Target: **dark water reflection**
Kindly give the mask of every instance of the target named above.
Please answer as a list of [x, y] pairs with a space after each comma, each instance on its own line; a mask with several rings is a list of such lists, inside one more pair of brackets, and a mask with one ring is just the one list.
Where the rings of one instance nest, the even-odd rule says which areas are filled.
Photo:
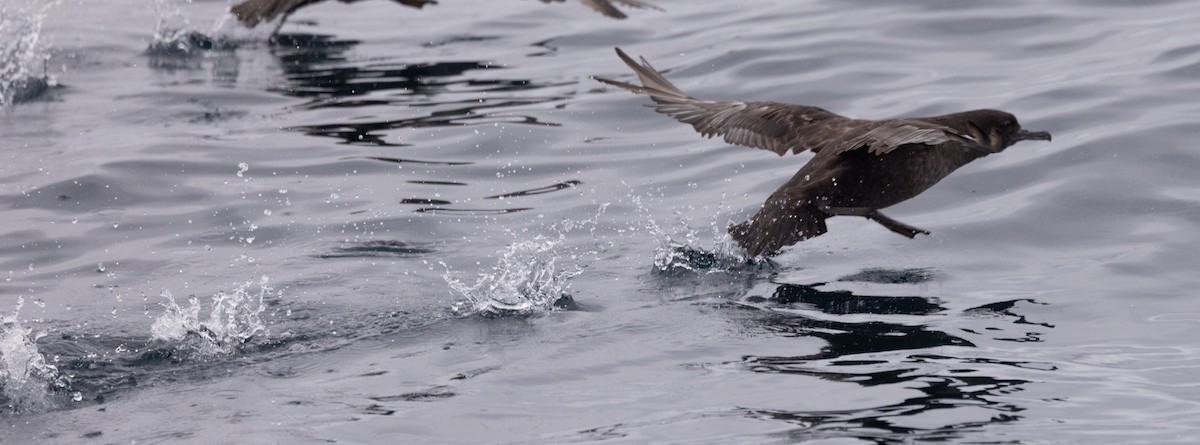
[[334, 248], [330, 252], [317, 255], [323, 259], [346, 258], [404, 258], [422, 256], [437, 252], [435, 248], [427, 243], [414, 243], [395, 240], [376, 240]]
[[[842, 290], [822, 290], [823, 283], [811, 285], [780, 284], [769, 298], [747, 303], [764, 313], [743, 319], [753, 329], [782, 337], [819, 338], [826, 343], [816, 353], [793, 356], [745, 356], [741, 362], [750, 372], [811, 377], [869, 387], [900, 387], [919, 391], [922, 395], [905, 399], [897, 403], [860, 410], [815, 411], [743, 410], [744, 416], [796, 424], [798, 428], [778, 436], [797, 441], [826, 437], [851, 437], [878, 444], [952, 441], [991, 425], [1010, 424], [1021, 419], [1026, 408], [1008, 396], [1034, 383], [1026, 379], [1006, 377], [1005, 367], [1053, 371], [1054, 365], [977, 356], [976, 343], [951, 331], [958, 330], [976, 334], [946, 319], [1001, 318], [1016, 326], [1030, 323], [1016, 308], [1018, 301], [1002, 301], [953, 313], [934, 297], [861, 295]], [[865, 277], [890, 277], [892, 282], [922, 281], [928, 270], [873, 270], [844, 277], [841, 281], [861, 281]], [[1035, 333], [1015, 340], [1002, 336], [1006, 327], [990, 333], [996, 340], [1040, 341]], [[978, 414], [957, 415], [954, 410], [981, 408], [990, 412], [983, 421]], [[911, 418], [947, 419], [923, 421], [921, 427], [911, 426]]]
[[[510, 108], [563, 100], [561, 96], [529, 97], [506, 95], [498, 97], [485, 97], [489, 94], [530, 91], [558, 85], [523, 79], [482, 79], [463, 76], [473, 71], [503, 69], [486, 61], [449, 61], [421, 63], [378, 61], [367, 63], [349, 63], [345, 54], [361, 42], [353, 40], [340, 40], [328, 35], [282, 34], [273, 41], [272, 54], [278, 58], [285, 73], [285, 84], [271, 89], [285, 95], [313, 99], [296, 109], [351, 108], [400, 105], [417, 108], [433, 107], [437, 109], [423, 116], [297, 126], [289, 128], [309, 135], [339, 138], [348, 144], [365, 144], [381, 146], [403, 146], [408, 144], [386, 141], [380, 132], [403, 128], [445, 127], [475, 124], [508, 123], [555, 126], [560, 124], [541, 121], [537, 117], [502, 112]], [[449, 93], [466, 94], [468, 98], [432, 99]]]
[[[409, 107], [415, 109], [436, 108], [422, 116], [292, 126], [288, 128], [308, 135], [341, 139], [343, 143], [394, 147], [411, 145], [403, 142], [386, 141], [383, 131], [403, 128], [447, 127], [482, 124], [509, 123], [559, 127], [560, 123], [543, 121], [537, 117], [506, 112], [512, 108], [565, 100], [570, 97], [558, 95], [532, 96], [499, 93], [518, 93], [565, 85], [557, 82], [538, 82], [531, 79], [480, 78], [468, 75], [475, 71], [491, 71], [505, 69], [488, 61], [442, 61], [426, 63], [388, 60], [354, 61], [346, 55], [362, 42], [330, 35], [286, 33], [275, 36], [270, 43], [270, 52], [284, 72], [282, 82], [266, 90], [288, 96], [311, 99], [305, 103], [293, 106], [293, 110], [358, 109], [373, 107]], [[231, 83], [237, 80], [239, 60], [236, 51], [240, 42], [221, 40], [196, 31], [174, 31], [153, 42], [146, 52], [151, 67], [162, 71], [199, 70], [211, 63], [214, 80]], [[461, 37], [425, 45], [433, 46], [455, 43], [485, 41], [489, 38]]]
[[[535, 104], [557, 100], [562, 98], [543, 98], [534, 100], [517, 100], [503, 99], [496, 101], [488, 100], [470, 101], [471, 106], [458, 106], [432, 112], [425, 116], [350, 123], [317, 124], [291, 127], [289, 129], [303, 132], [308, 135], [340, 138], [345, 144], [365, 144], [379, 146], [405, 146], [409, 144], [385, 141], [386, 137], [378, 132], [389, 130], [407, 128], [440, 127], [460, 126], [472, 124], [511, 123], [547, 126], [558, 126], [556, 123], [539, 121], [536, 117], [493, 112], [492, 110], [502, 110], [512, 107]], [[335, 106], [325, 102], [315, 107], [325, 107], [377, 105], [387, 104], [392, 101], [373, 101], [345, 104], [339, 99]], [[456, 103], [424, 103], [419, 106], [453, 105]]]

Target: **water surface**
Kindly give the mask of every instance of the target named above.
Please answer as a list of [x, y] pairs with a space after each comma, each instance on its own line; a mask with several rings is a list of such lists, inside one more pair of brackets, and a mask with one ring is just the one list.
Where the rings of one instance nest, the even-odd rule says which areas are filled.
[[[54, 81], [0, 114], [0, 314], [0, 381], [5, 443], [653, 443], [1195, 443], [1200, 440], [1200, 303], [1196, 303], [1200, 207], [1195, 139], [1200, 133], [1200, 10], [1189, 2], [743, 2], [655, 0], [665, 11], [633, 10], [626, 21], [609, 20], [577, 5], [514, 0], [489, 9], [472, 0], [448, 0], [420, 11], [381, 1], [313, 6], [295, 14], [275, 40], [223, 20], [226, 2], [160, 3], [8, 0], [0, 34], [25, 78]], [[984, 107], [1012, 111], [1027, 128], [1053, 132], [1053, 143], [1023, 143], [964, 167], [921, 196], [890, 209], [888, 215], [933, 232], [910, 241], [861, 218], [834, 218], [827, 233], [767, 261], [741, 259], [722, 231], [747, 216], [811, 155], [783, 157], [709, 140], [645, 106], [649, 100], [604, 86], [589, 77], [633, 78], [611, 49], [643, 55], [694, 97], [801, 102], [860, 118], [931, 115]]]

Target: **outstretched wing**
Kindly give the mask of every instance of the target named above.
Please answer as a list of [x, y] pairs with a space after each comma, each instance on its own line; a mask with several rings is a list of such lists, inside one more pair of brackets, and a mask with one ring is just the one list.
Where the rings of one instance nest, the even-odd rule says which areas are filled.
[[656, 110], [691, 125], [705, 137], [722, 136], [727, 143], [768, 150], [782, 155], [790, 151], [796, 153], [808, 150], [818, 151], [826, 147], [850, 126], [857, 122], [817, 107], [796, 105], [765, 101], [713, 101], [697, 99], [688, 95], [666, 79], [643, 58], [640, 65], [617, 47], [616, 51], [623, 61], [633, 69], [642, 82], [641, 86], [602, 78], [596, 80], [634, 92], [647, 95], [659, 105], [653, 106]]
[[850, 119], [817, 107], [765, 101], [712, 101], [699, 99], [689, 96], [669, 81], [643, 58], [639, 64], [617, 47], [616, 53], [640, 78], [642, 86], [603, 78], [595, 80], [641, 94], [645, 94], [658, 104], [652, 106], [659, 112], [691, 125], [705, 137], [722, 136], [727, 143], [768, 150], [781, 155], [791, 152], [833, 150], [835, 154], [867, 147], [871, 154], [881, 155], [910, 144], [937, 145], [952, 141], [963, 143], [967, 147], [990, 151], [970, 137], [957, 133], [945, 126], [920, 120], [899, 119], [876, 121]]

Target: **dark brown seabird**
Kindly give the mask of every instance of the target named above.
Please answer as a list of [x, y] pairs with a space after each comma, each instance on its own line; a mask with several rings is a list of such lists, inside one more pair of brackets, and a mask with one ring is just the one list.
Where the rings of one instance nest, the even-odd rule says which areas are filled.
[[[286, 21], [287, 16], [301, 8], [325, 0], [246, 0], [230, 8], [230, 12], [246, 27], [252, 28], [261, 22], [269, 22], [282, 14], [283, 18], [280, 22]], [[642, 0], [580, 0], [581, 3], [611, 18], [623, 19], [627, 16], [616, 7], [614, 3], [636, 8], [660, 9], [655, 6]], [[419, 8], [431, 4], [437, 4], [437, 0], [392, 0], [403, 5]], [[545, 3], [562, 2], [566, 0], [540, 0]], [[361, 0], [338, 0], [344, 3], [353, 3]]]
[[775, 191], [749, 221], [729, 227], [729, 233], [752, 256], [776, 252], [782, 248], [827, 232], [825, 219], [840, 215], [865, 217], [909, 238], [929, 232], [886, 217], [879, 210], [916, 196], [958, 168], [978, 158], [1001, 151], [1021, 140], [1051, 140], [1050, 133], [1023, 131], [1014, 116], [1004, 111], [983, 109], [930, 117], [871, 120], [851, 119], [816, 107], [764, 101], [711, 101], [692, 98], [675, 86], [643, 58], [640, 65], [618, 48], [616, 53], [639, 77], [643, 86], [601, 78], [595, 80], [646, 95], [658, 104], [651, 107], [692, 126], [705, 137], [722, 136], [727, 143], [772, 151], [780, 155], [810, 150], [816, 154], [794, 176]]

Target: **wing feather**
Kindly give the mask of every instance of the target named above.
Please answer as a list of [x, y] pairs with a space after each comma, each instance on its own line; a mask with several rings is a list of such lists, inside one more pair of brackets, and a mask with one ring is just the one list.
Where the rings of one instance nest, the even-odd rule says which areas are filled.
[[932, 146], [955, 141], [972, 148], [988, 150], [970, 138], [942, 125], [922, 120], [897, 119], [874, 121], [850, 119], [817, 107], [765, 101], [714, 101], [698, 99], [688, 95], [669, 81], [643, 58], [639, 64], [617, 47], [616, 53], [638, 76], [643, 85], [639, 85], [596, 77], [598, 81], [650, 97], [657, 104], [649, 105], [657, 111], [690, 125], [704, 137], [721, 136], [727, 143], [766, 150], [782, 155], [793, 152], [833, 150], [835, 154], [865, 148], [875, 155], [886, 154], [901, 146], [915, 144]]
[[878, 123], [852, 137], [846, 139], [836, 146], [835, 150], [839, 153], [866, 147], [871, 154], [881, 155], [892, 151], [901, 146], [912, 144], [933, 145], [939, 145], [956, 139], [951, 137], [952, 131], [945, 127], [924, 122], [901, 120], [885, 120]]
[[643, 58], [640, 65], [617, 47], [617, 54], [635, 71], [643, 85], [638, 85], [601, 78], [595, 80], [634, 92], [647, 95], [656, 102], [655, 109], [691, 126], [704, 137], [722, 136], [727, 143], [768, 150], [783, 155], [790, 151], [796, 153], [808, 150], [817, 151], [827, 145], [828, 137], [834, 136], [848, 119], [817, 107], [795, 105], [765, 101], [711, 101], [691, 97], [670, 82]]

